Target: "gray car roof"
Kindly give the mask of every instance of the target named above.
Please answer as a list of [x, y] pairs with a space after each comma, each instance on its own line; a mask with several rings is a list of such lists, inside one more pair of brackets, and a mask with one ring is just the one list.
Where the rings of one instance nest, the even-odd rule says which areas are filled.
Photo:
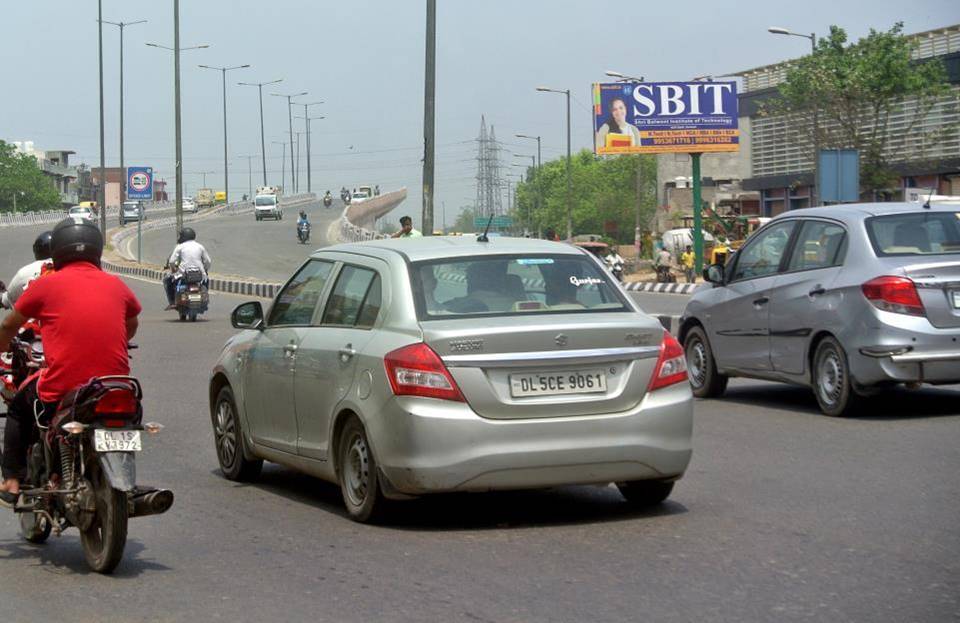
[[[773, 221], [793, 217], [814, 217], [819, 216], [841, 220], [856, 221], [872, 216], [891, 214], [926, 211], [922, 204], [911, 202], [884, 202], [882, 203], [870, 203], [842, 204], [791, 210], [783, 213], [774, 218]], [[931, 202], [930, 211], [956, 211], [960, 208], [956, 205]]]
[[536, 239], [503, 237], [493, 237], [486, 243], [478, 242], [474, 236], [427, 236], [416, 238], [383, 239], [354, 243], [339, 244], [317, 251], [338, 251], [380, 256], [390, 253], [404, 254], [412, 262], [454, 257], [471, 257], [483, 255], [492, 255], [563, 254], [576, 255], [584, 253], [580, 248], [569, 244]]

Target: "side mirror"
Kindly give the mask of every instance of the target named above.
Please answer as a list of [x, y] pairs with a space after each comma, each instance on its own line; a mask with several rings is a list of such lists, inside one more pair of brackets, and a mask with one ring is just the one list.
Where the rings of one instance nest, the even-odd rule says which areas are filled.
[[231, 315], [231, 323], [234, 328], [239, 329], [251, 329], [262, 330], [263, 326], [263, 311], [260, 301], [243, 303], [234, 309]]
[[703, 277], [705, 281], [717, 285], [723, 285], [725, 278], [725, 268], [723, 264], [713, 264], [703, 270]]

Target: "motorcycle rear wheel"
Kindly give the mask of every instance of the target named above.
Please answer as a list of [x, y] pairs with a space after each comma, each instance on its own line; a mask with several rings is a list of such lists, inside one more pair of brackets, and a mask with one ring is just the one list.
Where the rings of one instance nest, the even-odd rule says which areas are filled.
[[96, 512], [89, 528], [85, 531], [81, 531], [81, 541], [88, 566], [97, 573], [110, 574], [121, 561], [127, 536], [128, 518], [127, 497], [126, 493], [112, 488], [98, 461], [94, 460], [90, 464], [88, 472], [93, 488]]

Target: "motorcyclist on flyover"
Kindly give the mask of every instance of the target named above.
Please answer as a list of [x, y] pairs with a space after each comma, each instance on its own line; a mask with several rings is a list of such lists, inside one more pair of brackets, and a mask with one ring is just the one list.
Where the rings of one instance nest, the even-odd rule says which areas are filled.
[[208, 280], [208, 272], [212, 263], [211, 258], [204, 246], [196, 241], [196, 232], [191, 228], [185, 226], [178, 237], [178, 243], [171, 254], [167, 264], [170, 271], [163, 279], [164, 288], [168, 303], [166, 310], [176, 309], [175, 303], [176, 285], [178, 280], [182, 278], [185, 270], [192, 267], [199, 268], [203, 276], [203, 283], [206, 284]]
[[45, 231], [38, 236], [33, 244], [33, 253], [36, 260], [20, 268], [10, 282], [0, 301], [0, 306], [6, 309], [12, 309], [18, 298], [22, 295], [28, 284], [45, 272], [52, 270], [51, 249], [52, 231]]
[[17, 394], [12, 403], [5, 427], [2, 466], [3, 482], [0, 486], [0, 505], [12, 507], [19, 498], [20, 482], [26, 475], [27, 450], [37, 437], [36, 421], [44, 422], [52, 415], [62, 397], [69, 391], [97, 376], [129, 374], [128, 342], [136, 334], [141, 307], [136, 297], [122, 280], [100, 270], [100, 259], [103, 248], [103, 237], [93, 222], [78, 217], [62, 220], [52, 231], [51, 252], [55, 271], [34, 282], [17, 300], [12, 311], [0, 322], [0, 345], [6, 346], [28, 318], [36, 318], [43, 330], [46, 365], [38, 379], [27, 383]]
[[299, 212], [299, 216], [296, 227], [297, 228], [298, 236], [300, 235], [301, 227], [304, 226], [306, 227], [306, 234], [308, 238], [309, 236], [311, 226], [305, 211], [301, 209]]

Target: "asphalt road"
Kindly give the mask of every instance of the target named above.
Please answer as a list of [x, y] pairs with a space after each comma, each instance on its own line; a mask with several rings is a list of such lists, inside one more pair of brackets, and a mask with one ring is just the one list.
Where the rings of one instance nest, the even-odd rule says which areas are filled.
[[[284, 208], [284, 219], [278, 221], [268, 220], [256, 221], [252, 213], [235, 216], [220, 216], [206, 219], [190, 225], [197, 231], [198, 239], [213, 257], [213, 273], [253, 277], [279, 282], [285, 281], [314, 249], [331, 244], [327, 235], [329, 226], [340, 217], [344, 207], [338, 198], [330, 208], [324, 208], [320, 201], [305, 207], [311, 224], [311, 238], [308, 244], [299, 244], [296, 233], [296, 221], [299, 208]], [[175, 242], [172, 228], [148, 231], [143, 236], [142, 256], [144, 261], [162, 265], [170, 255]], [[135, 239], [130, 248], [136, 249]]]
[[[110, 578], [87, 572], [75, 529], [36, 547], [21, 540], [13, 513], [0, 511], [0, 600], [4, 620], [155, 621], [640, 621], [945, 621], [960, 618], [960, 500], [955, 479], [960, 470], [960, 421], [956, 388], [892, 392], [874, 403], [874, 417], [838, 420], [821, 416], [811, 395], [802, 389], [757, 382], [732, 382], [726, 399], [697, 402], [694, 461], [667, 504], [653, 511], [631, 511], [613, 488], [581, 487], [502, 494], [445, 495], [396, 504], [392, 523], [364, 527], [345, 518], [337, 487], [269, 464], [259, 482], [238, 486], [218, 474], [206, 399], [207, 372], [231, 331], [226, 316], [240, 298], [215, 293], [209, 313], [195, 324], [176, 322], [174, 314], [146, 306], [132, 369], [144, 382], [146, 417], [168, 425], [159, 436], [147, 439], [137, 465], [141, 482], [172, 487], [178, 499], [168, 515], [132, 520], [124, 562]], [[28, 259], [31, 231], [0, 229], [0, 274], [9, 275]], [[159, 296], [159, 285], [128, 281], [141, 300]]]

